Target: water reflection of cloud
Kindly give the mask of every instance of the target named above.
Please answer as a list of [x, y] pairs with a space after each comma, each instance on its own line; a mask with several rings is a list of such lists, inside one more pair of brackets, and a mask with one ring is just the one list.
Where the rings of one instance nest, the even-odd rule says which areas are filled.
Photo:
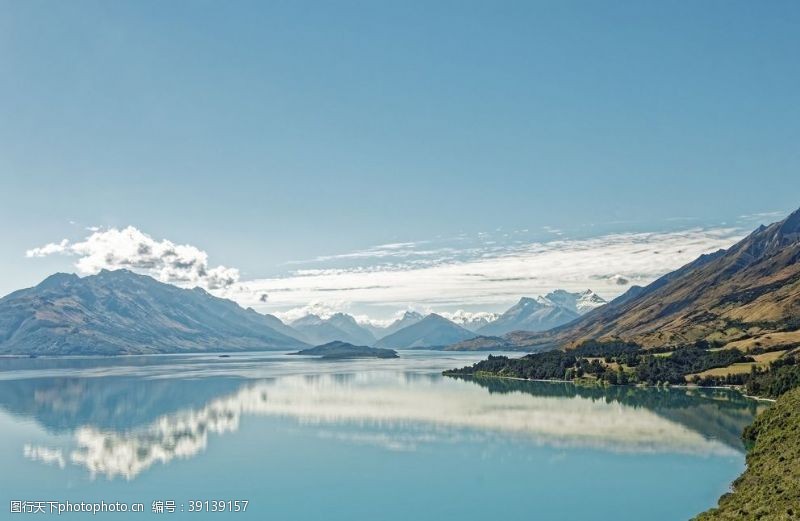
[[424, 443], [431, 443], [439, 440], [440, 438], [432, 434], [422, 434], [390, 433], [386, 432], [376, 433], [351, 431], [318, 430], [317, 435], [320, 439], [351, 443], [359, 445], [366, 445], [379, 447], [387, 450], [408, 452], [416, 450], [417, 446]]
[[323, 374], [319, 378], [289, 377], [249, 384], [233, 394], [213, 400], [200, 409], [191, 409], [164, 416], [144, 428], [128, 432], [103, 431], [89, 426], [78, 429], [75, 434], [76, 447], [70, 454], [71, 461], [88, 469], [92, 475], [119, 476], [131, 479], [154, 464], [194, 456], [206, 448], [209, 433], [220, 434], [237, 430], [242, 415], [260, 415], [294, 419], [299, 425], [316, 427], [318, 436], [330, 439], [375, 445], [394, 450], [413, 450], [418, 445], [457, 435], [465, 429], [496, 435], [510, 435], [541, 444], [559, 447], [589, 447], [603, 450], [642, 453], [671, 453], [725, 455], [736, 452], [717, 440], [711, 440], [681, 424], [669, 420], [645, 408], [579, 397], [546, 397], [520, 393], [492, 394], [477, 386], [451, 381], [409, 381], [400, 375], [391, 380], [370, 374], [358, 374], [345, 379]]
[[61, 448], [53, 449], [40, 446], [34, 446], [30, 444], [26, 444], [23, 448], [23, 456], [33, 461], [39, 461], [46, 464], [55, 465], [63, 469], [67, 465]]

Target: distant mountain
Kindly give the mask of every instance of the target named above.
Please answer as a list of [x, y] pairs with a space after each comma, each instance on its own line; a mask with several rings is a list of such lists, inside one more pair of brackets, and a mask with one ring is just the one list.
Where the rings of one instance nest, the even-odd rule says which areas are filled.
[[475, 332], [494, 321], [501, 316], [499, 313], [480, 312], [481, 313], [472, 313], [459, 310], [447, 317], [453, 322], [471, 331]]
[[214, 297], [200, 288], [183, 289], [125, 270], [110, 271], [104, 270], [98, 274], [81, 278], [75, 275], [61, 273], [50, 276], [37, 286], [13, 292], [0, 300], [0, 354], [41, 354], [64, 355], [197, 352], [203, 351], [289, 349], [303, 348], [306, 344], [286, 333], [285, 327], [275, 317], [262, 315], [251, 309], [244, 309], [231, 301]]
[[414, 311], [406, 311], [401, 318], [396, 320], [386, 327], [383, 336], [387, 336], [399, 330], [419, 322], [425, 317], [421, 314]]
[[607, 301], [589, 289], [579, 293], [573, 293], [559, 289], [545, 295], [545, 299], [555, 304], [575, 312], [580, 316], [603, 305], [607, 304]]
[[474, 337], [474, 333], [437, 314], [429, 314], [421, 320], [397, 331], [383, 338], [376, 343], [376, 347], [398, 349], [418, 347], [437, 347], [451, 344]]
[[358, 324], [352, 316], [342, 313], [337, 313], [326, 319], [313, 314], [307, 315], [291, 323], [291, 327], [299, 332], [311, 343], [316, 345], [329, 343], [335, 341], [340, 341], [358, 345], [372, 345], [375, 341], [375, 337], [369, 330]]
[[569, 322], [576, 319], [580, 316], [577, 312], [557, 304], [543, 297], [533, 298], [523, 297], [517, 304], [510, 308], [494, 321], [479, 329], [477, 333], [482, 336], [497, 336], [519, 330], [530, 331], [543, 331]]
[[525, 297], [494, 320], [475, 330], [480, 336], [495, 336], [502, 335], [515, 331], [544, 331], [570, 322], [582, 315], [606, 304], [605, 300], [590, 290], [574, 293], [559, 289], [541, 297], [533, 298]]
[[503, 345], [535, 350], [544, 347], [570, 347], [588, 339], [621, 339], [638, 343], [645, 347], [677, 346], [704, 340], [718, 345], [738, 348], [796, 346], [800, 339], [800, 209], [782, 221], [758, 228], [745, 238], [728, 249], [701, 256], [694, 261], [658, 279], [644, 288], [631, 288], [626, 294], [570, 323], [547, 332], [507, 335], [502, 338]]
[[303, 334], [292, 327], [286, 324], [277, 317], [270, 314], [264, 314], [268, 326], [278, 332], [301, 341], [306, 344], [312, 344]]
[[374, 335], [368, 330], [362, 326], [350, 315], [342, 313], [336, 313], [329, 318], [328, 322], [346, 333], [349, 339], [344, 340], [359, 345], [372, 345], [376, 340]]
[[340, 339], [348, 336], [343, 331], [314, 314], [308, 314], [288, 324], [296, 331], [311, 345], [317, 345]]
[[410, 310], [405, 312], [402, 317], [394, 321], [389, 325], [384, 327], [369, 325], [362, 325], [367, 329], [378, 339], [380, 339], [393, 333], [403, 328], [416, 323], [420, 321], [424, 318], [422, 314]]
[[397, 353], [391, 349], [374, 348], [365, 346], [358, 346], [348, 343], [339, 341], [335, 341], [326, 344], [302, 350], [292, 354], [296, 355], [313, 356], [318, 356], [324, 359], [374, 358], [398, 358]]

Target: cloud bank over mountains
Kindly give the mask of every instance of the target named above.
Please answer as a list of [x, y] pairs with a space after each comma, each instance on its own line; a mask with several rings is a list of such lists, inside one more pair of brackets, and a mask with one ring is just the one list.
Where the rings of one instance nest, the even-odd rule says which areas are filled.
[[246, 306], [291, 320], [309, 312], [324, 316], [339, 311], [348, 311], [364, 322], [387, 322], [401, 310], [434, 311], [468, 320], [474, 313], [500, 311], [523, 296], [543, 295], [558, 288], [576, 292], [590, 288], [609, 301], [634, 284], [642, 285], [693, 260], [702, 254], [729, 247], [746, 234], [741, 227], [694, 228], [674, 231], [607, 234], [588, 238], [571, 239], [558, 235], [550, 241], [526, 241], [514, 236], [504, 242], [495, 237], [478, 235], [473, 242], [438, 244], [434, 241], [406, 242], [380, 245], [360, 251], [324, 256], [298, 263], [314, 264], [321, 267], [294, 269], [275, 277], [241, 280], [238, 269], [209, 265], [207, 252], [191, 245], [180, 245], [166, 239], [158, 240], [132, 226], [124, 228], [92, 229], [89, 236], [75, 243], [66, 239], [28, 250], [27, 257], [62, 255], [77, 257], [74, 267], [82, 274], [92, 274], [104, 269], [126, 268], [153, 276], [161, 281], [188, 287], [199, 286]]
[[589, 287], [609, 301], [634, 284], [642, 285], [693, 260], [702, 254], [728, 247], [744, 235], [739, 229], [727, 228], [695, 229], [671, 232], [613, 234], [587, 239], [571, 240], [567, 239], [506, 246], [498, 250], [494, 246], [462, 252], [459, 259], [423, 258], [415, 263], [381, 261], [372, 263], [367, 258], [357, 266], [338, 268], [298, 269], [285, 276], [244, 281], [222, 292], [228, 296], [258, 308], [257, 295], [269, 293], [268, 305], [260, 309], [275, 309], [305, 306], [310, 302], [352, 303], [355, 311], [368, 307], [390, 314], [399, 309], [431, 309], [454, 312], [458, 309], [469, 311], [500, 311], [522, 296], [543, 295], [557, 288], [581, 292]]

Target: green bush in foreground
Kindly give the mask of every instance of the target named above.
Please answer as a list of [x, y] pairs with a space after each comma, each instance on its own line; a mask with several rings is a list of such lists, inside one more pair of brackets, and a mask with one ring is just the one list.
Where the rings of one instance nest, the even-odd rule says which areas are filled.
[[800, 520], [800, 388], [796, 388], [781, 396], [770, 408], [765, 411], [745, 430], [744, 439], [753, 445], [747, 456], [747, 469], [733, 484], [733, 492], [724, 495], [720, 498], [718, 507], [699, 515], [697, 521], [757, 520], [768, 521]]

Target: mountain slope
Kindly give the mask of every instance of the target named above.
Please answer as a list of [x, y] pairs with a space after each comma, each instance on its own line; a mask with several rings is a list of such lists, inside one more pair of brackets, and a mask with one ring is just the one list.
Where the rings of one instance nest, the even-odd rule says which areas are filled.
[[379, 347], [397, 349], [417, 347], [437, 347], [451, 344], [475, 337], [475, 333], [463, 328], [441, 316], [436, 314], [429, 314], [420, 321], [397, 331], [378, 341], [375, 345]]
[[300, 332], [306, 340], [315, 345], [325, 344], [336, 341], [340, 341], [358, 345], [371, 345], [375, 342], [375, 338], [371, 332], [358, 324], [352, 316], [341, 313], [337, 313], [326, 319], [323, 319], [315, 314], [307, 315], [291, 323], [292, 328]]
[[517, 334], [512, 342], [516, 347], [559, 346], [570, 347], [588, 339], [605, 339], [616, 338], [636, 342], [645, 347], [674, 346], [705, 340], [721, 345], [731, 344], [744, 349], [759, 345], [773, 345], [790, 342], [795, 335], [787, 334], [800, 328], [800, 220], [800, 209], [782, 221], [761, 227], [730, 248], [705, 255], [643, 288], [629, 293], [573, 322], [544, 333]]
[[117, 354], [236, 350], [289, 349], [306, 346], [303, 342], [273, 328], [276, 318], [262, 315], [251, 309], [244, 309], [231, 301], [215, 297], [200, 289], [181, 289], [126, 270], [110, 271], [103, 270], [99, 274], [82, 278], [75, 275], [55, 274], [36, 286], [11, 293], [0, 300], [0, 354]]
[[[280, 333], [295, 339], [299, 340], [304, 343], [309, 344], [311, 343], [305, 338], [303, 334], [285, 323], [275, 316], [270, 314], [261, 315], [266, 319], [265, 322], [269, 327]], [[246, 310], [251, 313], [258, 313], [250, 307]]]

